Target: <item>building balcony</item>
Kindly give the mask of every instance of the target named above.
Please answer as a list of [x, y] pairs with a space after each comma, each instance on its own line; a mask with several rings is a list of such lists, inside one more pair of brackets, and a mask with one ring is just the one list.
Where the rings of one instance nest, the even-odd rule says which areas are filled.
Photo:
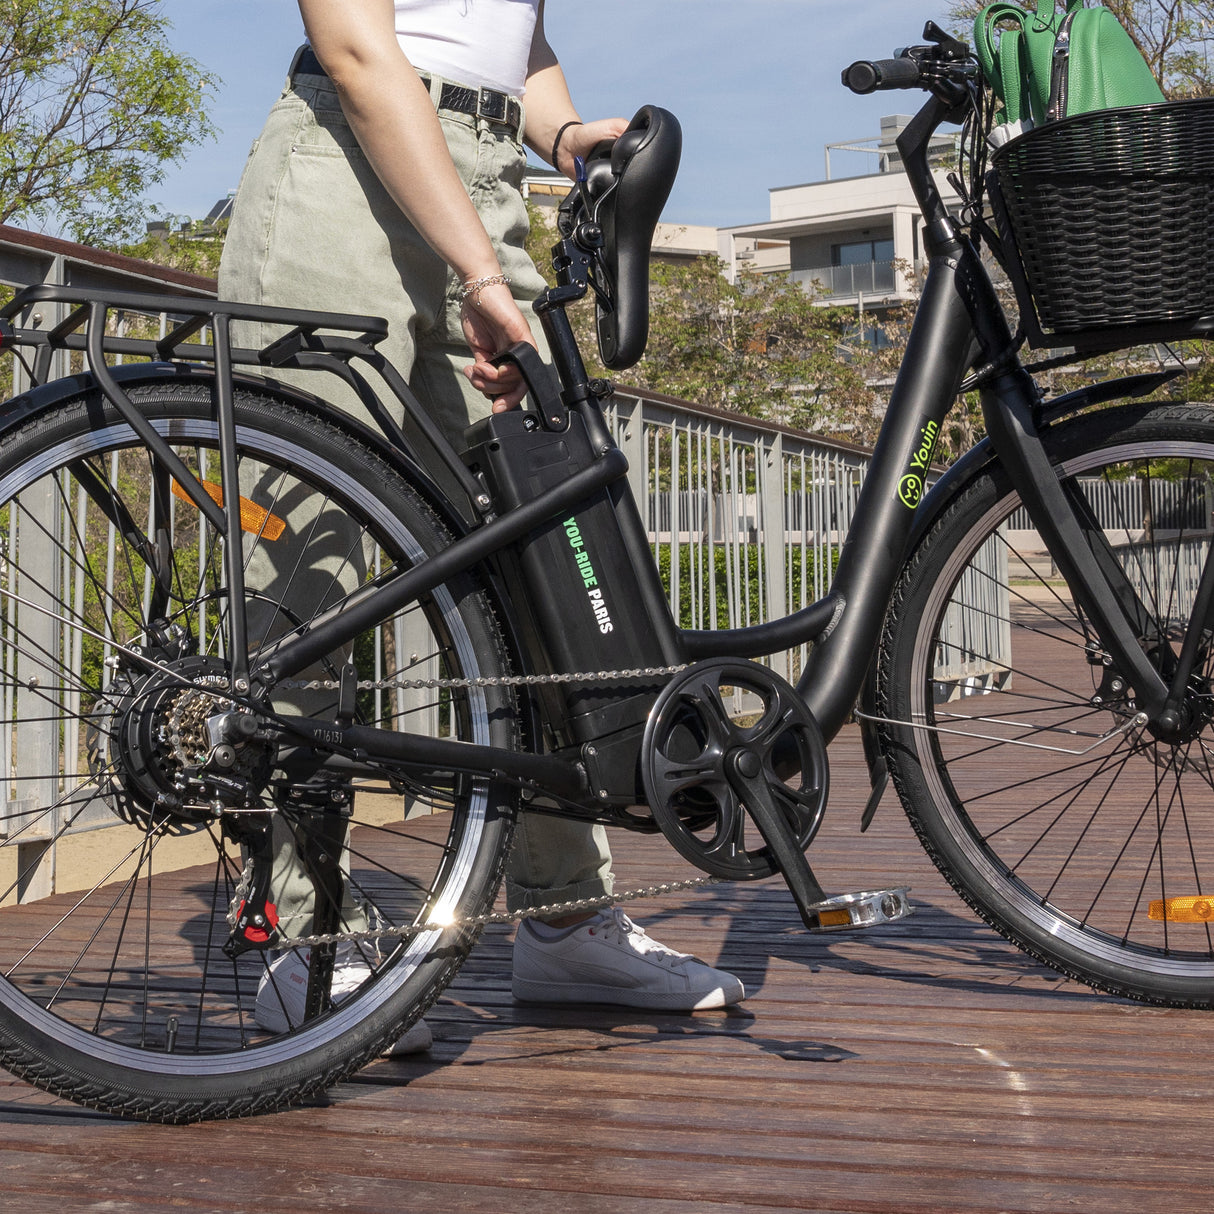
[[855, 303], [869, 296], [901, 296], [906, 294], [905, 287], [899, 282], [893, 261], [884, 261], [794, 270], [791, 274], [792, 281], [802, 284], [816, 283], [817, 297], [837, 303]]

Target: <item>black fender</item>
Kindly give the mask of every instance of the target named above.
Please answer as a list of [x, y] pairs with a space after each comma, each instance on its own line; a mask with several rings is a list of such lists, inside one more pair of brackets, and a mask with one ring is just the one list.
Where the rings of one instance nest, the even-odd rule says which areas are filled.
[[[451, 529], [460, 537], [469, 530], [466, 522], [410, 451], [388, 441], [382, 433], [351, 415], [336, 409], [321, 398], [271, 378], [233, 373], [232, 383], [278, 399], [295, 408], [319, 416], [347, 430], [413, 482], [427, 502]], [[101, 388], [95, 376], [88, 371], [50, 381], [0, 404], [0, 436], [19, 423], [74, 396]], [[180, 383], [211, 385], [216, 372], [205, 364], [153, 362], [127, 364], [107, 369], [119, 386], [150, 384]]]
[[[233, 387], [247, 387], [346, 430], [353, 438], [367, 446], [409, 481], [457, 539], [471, 531], [467, 521], [409, 449], [389, 440], [378, 430], [309, 393], [270, 378], [233, 373]], [[82, 393], [102, 389], [90, 371], [52, 380], [0, 404], [0, 438], [18, 425]], [[210, 385], [216, 380], [214, 368], [201, 364], [156, 362], [127, 364], [107, 369], [120, 386], [179, 383]], [[528, 673], [529, 663], [517, 617], [492, 562], [483, 568], [485, 586], [502, 627], [512, 664], [518, 673]], [[520, 709], [527, 718], [522, 722], [527, 739], [538, 746], [539, 727], [526, 697], [520, 697]]]
[[[983, 438], [946, 470], [943, 476], [933, 484], [917, 509], [907, 548], [908, 560], [954, 495], [963, 491], [999, 459], [989, 438]], [[1181, 372], [1175, 370], [1116, 378], [1080, 388], [1051, 400], [1040, 409], [1038, 421], [1043, 433], [1062, 419], [1089, 408], [1116, 400], [1147, 395]], [[875, 656], [868, 669], [859, 700], [861, 737], [873, 787], [860, 821], [862, 832], [870, 825], [888, 781], [888, 772], [877, 725], [866, 718], [876, 715], [878, 662]]]

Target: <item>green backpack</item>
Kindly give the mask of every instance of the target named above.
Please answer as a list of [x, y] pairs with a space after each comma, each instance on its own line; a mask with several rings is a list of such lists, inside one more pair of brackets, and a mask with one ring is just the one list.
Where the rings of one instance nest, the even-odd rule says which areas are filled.
[[[1056, 10], [1056, 0], [1037, 0], [1035, 13], [1008, 2], [989, 4], [975, 19], [975, 48], [985, 79], [1003, 103], [1002, 123], [1020, 123], [1023, 129], [1072, 115], [1097, 110], [1165, 101], [1156, 79], [1132, 40], [1113, 13], [1104, 7], [1086, 8], [1083, 0], [1066, 0], [1065, 13]], [[1004, 28], [995, 33], [1000, 23], [1012, 23], [1012, 28]]]

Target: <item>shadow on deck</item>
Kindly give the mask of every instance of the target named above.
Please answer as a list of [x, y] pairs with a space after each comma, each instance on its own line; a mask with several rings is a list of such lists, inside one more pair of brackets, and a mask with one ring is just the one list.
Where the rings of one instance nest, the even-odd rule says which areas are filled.
[[[849, 729], [832, 748], [832, 807], [811, 857], [828, 890], [910, 883], [916, 916], [864, 935], [807, 936], [779, 882], [718, 886], [628, 908], [660, 938], [739, 973], [751, 996], [739, 1010], [683, 1016], [515, 1006], [509, 995], [509, 930], [491, 928], [430, 1018], [437, 1040], [429, 1057], [378, 1062], [313, 1106], [250, 1121], [169, 1128], [126, 1123], [75, 1108], [0, 1075], [0, 1209], [28, 1212], [193, 1210], [424, 1211], [726, 1212], [748, 1210], [879, 1211], [1159, 1211], [1204, 1205], [1214, 1178], [1207, 1135], [1214, 1131], [1212, 1014], [1149, 1008], [1093, 994], [1031, 962], [970, 916], [919, 850], [891, 794], [866, 837], [855, 828], [868, 789], [857, 734]], [[658, 838], [616, 836], [617, 871], [624, 888], [688, 874]]]

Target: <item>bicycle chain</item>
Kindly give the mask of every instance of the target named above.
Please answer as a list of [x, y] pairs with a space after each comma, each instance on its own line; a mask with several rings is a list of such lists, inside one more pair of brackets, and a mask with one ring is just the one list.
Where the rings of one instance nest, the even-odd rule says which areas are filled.
[[427, 932], [437, 930], [477, 928], [493, 925], [518, 923], [526, 919], [555, 917], [585, 910], [597, 910], [620, 903], [655, 897], [721, 883], [723, 879], [713, 876], [706, 876], [623, 891], [604, 896], [570, 901], [510, 912], [492, 912], [456, 919], [449, 922], [417, 924], [395, 927], [370, 928], [360, 932], [331, 933], [298, 937], [280, 942], [278, 947], [285, 948], [311, 947], [348, 942], [372, 942], [387, 938], [406, 940]]
[[[619, 682], [668, 676], [687, 670], [687, 664], [659, 667], [641, 668], [613, 671], [552, 673], [540, 675], [514, 675], [490, 676], [468, 679], [408, 679], [401, 677], [379, 680], [361, 680], [355, 685], [358, 691], [388, 690], [469, 689], [481, 687], [516, 686], [534, 686], [573, 683]], [[337, 680], [314, 679], [310, 680], [284, 680], [275, 684], [276, 688], [296, 690], [333, 690], [341, 687]]]
[[[370, 943], [389, 938], [409, 939], [432, 930], [479, 928], [491, 925], [510, 924], [533, 918], [549, 918], [589, 910], [596, 910], [620, 903], [655, 897], [723, 883], [723, 879], [712, 875], [621, 891], [598, 897], [562, 902], [510, 912], [489, 912], [441, 923], [413, 924], [405, 926], [369, 928], [362, 931], [318, 934], [290, 938], [277, 942], [276, 947], [286, 949], [346, 943]], [[251, 859], [245, 866], [229, 907], [227, 918], [230, 930], [235, 927], [236, 917], [251, 880], [253, 867]]]
[[[515, 923], [532, 918], [556, 917], [723, 883], [723, 879], [712, 875], [621, 891], [600, 897], [568, 901], [510, 912], [492, 912], [455, 919], [448, 923], [371, 928], [360, 931], [307, 935], [279, 941], [277, 947], [285, 949], [347, 943], [369, 943], [388, 938], [410, 939], [428, 931], [452, 928], [463, 929]], [[471, 689], [479, 687], [522, 686], [623, 681], [669, 676], [686, 670], [687, 664], [612, 671], [555, 673], [543, 675], [495, 676], [468, 679], [408, 679], [360, 680], [357, 684], [358, 691], [387, 690]], [[334, 690], [341, 686], [336, 680], [282, 680], [275, 687], [297, 690]], [[252, 862], [246, 865], [229, 908], [229, 927], [234, 926], [236, 914], [252, 875]]]

